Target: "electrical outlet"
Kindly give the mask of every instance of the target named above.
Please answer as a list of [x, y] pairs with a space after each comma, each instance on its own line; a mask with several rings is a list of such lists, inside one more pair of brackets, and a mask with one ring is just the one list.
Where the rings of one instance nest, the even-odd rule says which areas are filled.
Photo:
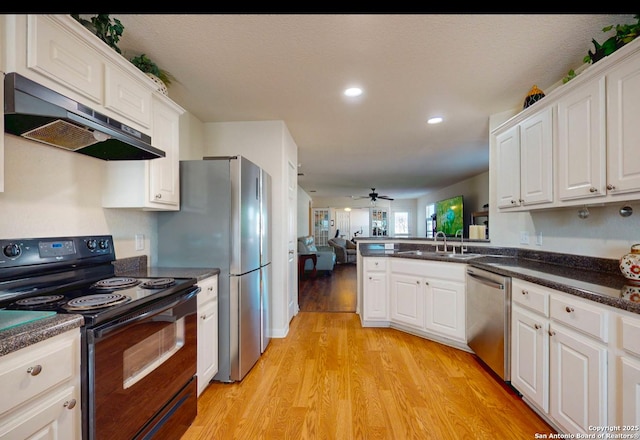
[[135, 234], [135, 250], [144, 250], [145, 245], [144, 244], [144, 234]]
[[520, 244], [524, 244], [528, 245], [529, 243], [529, 235], [527, 231], [521, 231], [520, 234]]
[[542, 246], [542, 232], [538, 232], [536, 235], [536, 245], [541, 246]]

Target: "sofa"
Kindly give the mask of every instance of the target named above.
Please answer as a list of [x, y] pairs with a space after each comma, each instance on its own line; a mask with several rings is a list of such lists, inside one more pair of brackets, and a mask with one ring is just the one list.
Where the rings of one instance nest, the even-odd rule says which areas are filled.
[[335, 250], [336, 257], [338, 263], [357, 263], [357, 249], [356, 245], [351, 241], [344, 238], [337, 237], [328, 240], [328, 244]]
[[[316, 266], [316, 270], [319, 271], [332, 272], [336, 262], [336, 255], [332, 247], [328, 246], [316, 246], [315, 241], [313, 236], [298, 237], [298, 254], [316, 254], [317, 261]], [[309, 271], [313, 270], [313, 263], [311, 260], [307, 260], [304, 267], [304, 271]]]

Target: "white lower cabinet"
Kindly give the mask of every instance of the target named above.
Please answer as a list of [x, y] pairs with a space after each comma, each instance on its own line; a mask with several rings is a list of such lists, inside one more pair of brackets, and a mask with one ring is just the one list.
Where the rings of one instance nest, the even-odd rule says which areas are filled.
[[512, 386], [522, 393], [523, 397], [565, 433], [593, 434], [591, 427], [607, 425], [608, 416], [607, 381], [608, 331], [609, 313], [607, 309], [592, 302], [521, 280], [512, 279], [512, 321], [511, 340], [512, 344], [511, 367]]
[[366, 258], [364, 261], [365, 271], [363, 281], [364, 288], [363, 303], [363, 311], [364, 319], [368, 321], [388, 321], [389, 317], [388, 311], [387, 264], [386, 258]]
[[0, 387], [3, 391], [3, 398], [0, 403], [0, 439], [36, 439], [79, 440], [81, 436], [80, 345], [80, 329], [74, 329], [42, 341], [4, 356], [0, 358]]
[[466, 315], [465, 286], [465, 264], [398, 258], [384, 258], [368, 257], [363, 259], [363, 322], [367, 325], [390, 325], [425, 336], [466, 345], [465, 319]]
[[201, 289], [198, 295], [198, 320], [197, 379], [198, 397], [204, 390], [218, 371], [218, 276], [215, 275], [201, 280], [198, 284]]
[[619, 375], [615, 388], [618, 403], [616, 423], [620, 426], [633, 426], [640, 427], [640, 316], [628, 314], [619, 314], [617, 321], [618, 332], [621, 336], [617, 346], [615, 357]]

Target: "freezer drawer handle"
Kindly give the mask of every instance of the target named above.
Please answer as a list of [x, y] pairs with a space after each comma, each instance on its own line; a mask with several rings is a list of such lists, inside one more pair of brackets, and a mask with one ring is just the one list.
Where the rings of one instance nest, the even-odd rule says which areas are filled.
[[502, 290], [505, 288], [503, 284], [488, 279], [477, 275], [470, 272], [467, 272], [468, 275], [476, 280], [481, 283], [493, 288], [496, 288]]

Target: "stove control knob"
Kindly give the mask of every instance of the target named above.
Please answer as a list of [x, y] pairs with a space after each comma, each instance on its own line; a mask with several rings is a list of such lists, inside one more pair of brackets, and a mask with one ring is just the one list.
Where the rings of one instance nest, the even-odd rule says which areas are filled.
[[89, 239], [86, 244], [89, 250], [95, 250], [97, 247], [97, 240], [93, 239]]
[[3, 254], [7, 257], [12, 258], [17, 257], [21, 254], [21, 250], [18, 244], [10, 244], [6, 245], [3, 249]]
[[100, 240], [98, 243], [99, 248], [102, 249], [107, 249], [109, 246], [108, 240]]

